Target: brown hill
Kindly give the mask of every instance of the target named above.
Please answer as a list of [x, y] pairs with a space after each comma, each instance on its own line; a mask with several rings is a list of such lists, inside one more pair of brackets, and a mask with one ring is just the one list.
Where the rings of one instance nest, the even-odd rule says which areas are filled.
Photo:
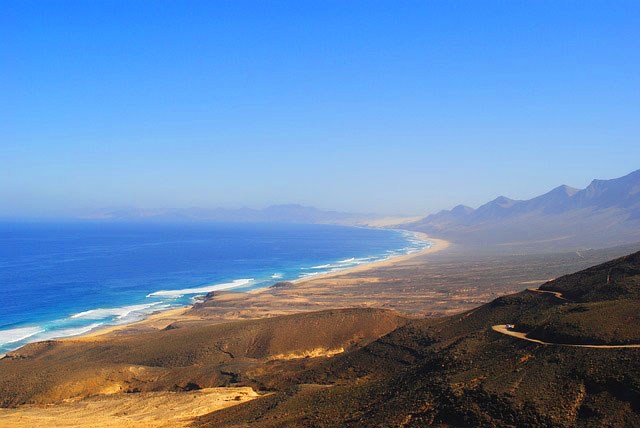
[[309, 313], [252, 321], [243, 321], [212, 325], [195, 323], [171, 325], [164, 330], [119, 337], [50, 341], [30, 344], [11, 353], [0, 361], [0, 407], [9, 407], [27, 403], [51, 403], [66, 399], [119, 392], [162, 391], [175, 391], [225, 386], [242, 382], [261, 387], [248, 373], [259, 367], [266, 372], [284, 362], [294, 362], [307, 356], [330, 355], [361, 347], [404, 324], [407, 320], [390, 311], [371, 309], [348, 309]]

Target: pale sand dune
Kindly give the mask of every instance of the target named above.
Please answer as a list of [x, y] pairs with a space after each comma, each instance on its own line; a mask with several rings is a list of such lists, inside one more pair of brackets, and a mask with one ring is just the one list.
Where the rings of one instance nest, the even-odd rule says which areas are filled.
[[359, 222], [357, 224], [370, 227], [380, 228], [384, 228], [398, 226], [409, 223], [416, 222], [424, 218], [424, 216], [412, 216], [408, 217], [387, 217]]
[[251, 400], [259, 396], [249, 387], [230, 387], [226, 388], [211, 388], [187, 392], [155, 392], [111, 395], [90, 398], [47, 406], [26, 405], [15, 409], [0, 409], [0, 426], [19, 428], [45, 427], [68, 428], [72, 427], [81, 428], [88, 427], [115, 428], [138, 427], [158, 428], [165, 427], [187, 427], [195, 417]]

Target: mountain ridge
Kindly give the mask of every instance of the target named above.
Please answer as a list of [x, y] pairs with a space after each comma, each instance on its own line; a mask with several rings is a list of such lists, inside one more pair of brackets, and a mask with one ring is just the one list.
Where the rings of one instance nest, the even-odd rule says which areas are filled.
[[566, 185], [559, 186], [539, 196], [526, 200], [514, 200], [502, 195], [474, 209], [460, 204], [451, 210], [444, 210], [410, 224], [409, 228], [429, 233], [436, 237], [474, 245], [500, 246], [504, 248], [525, 247], [529, 246], [531, 250], [544, 250], [546, 246], [534, 245], [536, 241], [555, 241], [555, 249], [576, 247], [606, 247], [640, 240], [640, 169], [622, 177], [606, 180], [593, 180], [585, 189], [576, 189]]

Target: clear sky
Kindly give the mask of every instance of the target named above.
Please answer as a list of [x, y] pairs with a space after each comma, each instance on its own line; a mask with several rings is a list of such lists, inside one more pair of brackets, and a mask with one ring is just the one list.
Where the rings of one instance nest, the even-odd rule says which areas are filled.
[[530, 198], [562, 183], [584, 188], [592, 178], [613, 178], [640, 168], [640, 1], [539, 0], [523, 1], [240, 1], [109, 1], [5, 0], [0, 3], [0, 216], [72, 214], [104, 207], [260, 207], [277, 203], [301, 203], [329, 209], [389, 213], [427, 213], [462, 203], [475, 206], [501, 194], [515, 198]]

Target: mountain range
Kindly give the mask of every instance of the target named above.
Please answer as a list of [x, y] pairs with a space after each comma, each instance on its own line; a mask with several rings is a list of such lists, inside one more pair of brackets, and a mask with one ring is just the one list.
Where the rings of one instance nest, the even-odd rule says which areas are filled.
[[562, 185], [544, 194], [528, 200], [516, 200], [501, 196], [475, 209], [462, 205], [430, 215], [405, 227], [425, 232], [437, 237], [473, 246], [483, 246], [505, 251], [522, 250], [553, 250], [611, 246], [640, 241], [640, 169], [623, 177], [609, 180], [593, 180], [589, 186], [582, 190]]
[[501, 196], [475, 209], [465, 205], [459, 205], [450, 210], [444, 210], [423, 218], [391, 218], [373, 214], [340, 212], [295, 204], [274, 205], [263, 209], [243, 208], [234, 209], [224, 208], [205, 209], [201, 208], [146, 210], [131, 208], [104, 210], [84, 216], [88, 219], [124, 221], [236, 222], [316, 223], [386, 227], [393, 226], [427, 233], [431, 236], [462, 244], [468, 249], [482, 247], [484, 251], [505, 252], [552, 252], [616, 246], [640, 241], [640, 169], [623, 177], [609, 180], [594, 180], [584, 189], [578, 189], [565, 185], [561, 185], [546, 193], [528, 200], [516, 200]]

